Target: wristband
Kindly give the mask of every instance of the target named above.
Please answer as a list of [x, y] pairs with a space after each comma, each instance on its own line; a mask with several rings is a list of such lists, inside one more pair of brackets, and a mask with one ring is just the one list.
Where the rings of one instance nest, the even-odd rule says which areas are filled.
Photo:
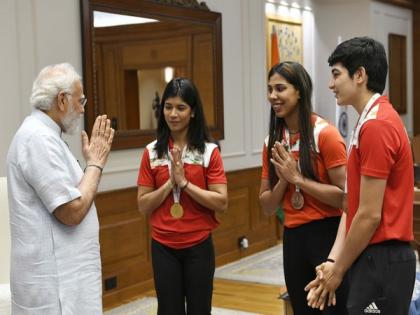
[[335, 263], [335, 260], [331, 258], [327, 258], [326, 261], [328, 262]]
[[186, 189], [189, 183], [189, 181], [187, 180], [185, 185], [182, 187], [179, 188], [182, 190]]
[[102, 174], [103, 169], [104, 168], [98, 165], [93, 164], [89, 164], [87, 165], [86, 166], [84, 170], [85, 172], [87, 168], [90, 167], [95, 167], [99, 169]]

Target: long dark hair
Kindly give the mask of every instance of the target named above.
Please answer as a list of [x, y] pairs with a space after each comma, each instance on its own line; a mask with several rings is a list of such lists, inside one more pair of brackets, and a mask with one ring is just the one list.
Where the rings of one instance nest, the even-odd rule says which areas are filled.
[[167, 151], [170, 134], [170, 130], [167, 124], [163, 113], [166, 100], [169, 98], [178, 96], [191, 107], [191, 111], [195, 114], [190, 119], [187, 135], [187, 140], [188, 148], [196, 150], [203, 154], [205, 150], [205, 142], [212, 142], [204, 115], [201, 99], [198, 91], [193, 82], [185, 78], [178, 77], [171, 80], [166, 86], [160, 104], [158, 122], [156, 133], [157, 133], [157, 141], [155, 147], [159, 158], [162, 158]]
[[[314, 161], [317, 153], [316, 153], [312, 122], [311, 123], [312, 107], [311, 99], [312, 91], [312, 82], [310, 76], [301, 64], [287, 61], [277, 64], [272, 67], [268, 74], [268, 80], [277, 73], [287, 80], [299, 93], [300, 99], [298, 100], [300, 141], [299, 152], [299, 161], [302, 174], [306, 177], [318, 181], [318, 177]], [[270, 160], [272, 156], [271, 150], [276, 140], [280, 142], [283, 140], [283, 132], [286, 124], [283, 118], [277, 118], [274, 111], [271, 107], [270, 116], [268, 150], [269, 180], [272, 189], [278, 180], [274, 167]]]

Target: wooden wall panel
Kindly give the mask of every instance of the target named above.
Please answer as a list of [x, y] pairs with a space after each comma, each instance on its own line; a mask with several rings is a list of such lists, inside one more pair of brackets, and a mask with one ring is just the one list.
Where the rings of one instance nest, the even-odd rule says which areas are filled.
[[[214, 103], [214, 97], [213, 93], [214, 89], [213, 63], [213, 54], [212, 56], [213, 48], [212, 37], [210, 33], [205, 34], [197, 34], [193, 36], [192, 43], [193, 41], [192, 47], [193, 51], [192, 55], [193, 59], [192, 64], [193, 73], [191, 78], [199, 91], [203, 103], [204, 113], [209, 127], [215, 127], [215, 120], [214, 107], [210, 105]], [[206, 63], [202, 61], [206, 59]]]
[[420, 255], [420, 192], [415, 190], [414, 194], [413, 219], [413, 229], [415, 242], [418, 247], [419, 253]]
[[97, 53], [96, 61], [97, 61], [96, 75], [99, 79], [97, 88], [98, 92], [98, 101], [99, 113], [104, 113], [105, 111], [112, 122], [112, 126], [115, 130], [122, 129], [126, 129], [125, 108], [117, 105], [121, 103], [123, 95], [119, 90], [114, 87], [120, 87], [123, 82], [121, 77], [122, 73], [119, 69], [121, 68], [120, 53], [116, 46], [111, 44], [105, 44], [103, 45], [96, 45]]
[[388, 34], [388, 48], [389, 70], [389, 97], [393, 106], [399, 114], [407, 114], [407, 61], [406, 36], [395, 34]]
[[420, 71], [420, 1], [416, 1], [414, 6], [413, 15], [413, 135], [417, 135], [420, 134]]
[[[130, 292], [139, 292], [141, 286], [147, 284], [146, 289], [151, 287], [152, 270], [150, 260], [151, 262], [149, 247], [149, 228], [147, 220], [137, 211], [136, 198], [137, 192], [135, 188], [130, 188], [111, 192], [103, 193], [98, 195], [95, 201], [98, 211], [100, 226], [100, 237], [104, 296], [103, 297], [105, 307], [106, 306], [118, 305], [130, 297]], [[106, 281], [116, 279], [115, 288], [106, 290]]]
[[258, 185], [255, 186], [251, 196], [252, 197], [251, 202], [251, 209], [252, 209], [251, 213], [252, 217], [251, 219], [253, 223], [253, 230], [265, 229], [270, 228], [272, 222], [271, 218], [265, 215], [263, 211], [260, 210], [259, 203], [259, 197], [260, 183], [258, 180]]
[[232, 232], [232, 230], [237, 230], [245, 232], [250, 228], [250, 218], [248, 215], [244, 215], [244, 213], [249, 206], [249, 200], [248, 198], [249, 192], [247, 188], [239, 187], [241, 188], [231, 189], [229, 192], [229, 208], [227, 212], [223, 214], [218, 214], [217, 217], [220, 222], [220, 224], [218, 228], [215, 232], [216, 235], [225, 235]]
[[413, 135], [420, 134], [420, 89], [418, 88], [420, 85], [420, 0], [378, 0], [381, 2], [412, 9], [413, 15], [413, 79]]
[[417, 0], [377, 0], [377, 1], [385, 3], [392, 5], [398, 6], [410, 9], [412, 9], [415, 4], [415, 1]]
[[[138, 212], [136, 199], [137, 187], [101, 193], [97, 195], [95, 202], [98, 210], [100, 225], [100, 236], [104, 295], [103, 302], [105, 308], [116, 306], [132, 299], [153, 287], [153, 277], [150, 253], [150, 230], [148, 220]], [[221, 265], [264, 249], [276, 244], [278, 240], [278, 220], [274, 217], [266, 218], [260, 209], [258, 201], [261, 168], [255, 168], [227, 173], [228, 183], [229, 205], [227, 212], [218, 216], [220, 224], [213, 234], [216, 254], [216, 264]], [[249, 249], [240, 249], [238, 245], [239, 237], [247, 236], [249, 243]], [[105, 289], [113, 280], [116, 288]]]
[[420, 205], [415, 205], [413, 211], [413, 228], [414, 238], [417, 243], [420, 244]]
[[140, 117], [139, 98], [139, 94], [138, 75], [137, 70], [126, 70], [123, 72], [124, 82], [123, 84], [124, 88], [124, 93], [123, 93], [125, 100], [124, 100], [126, 112], [125, 118], [126, 120], [126, 126], [128, 130], [135, 129], [140, 129]]
[[190, 41], [189, 37], [185, 36], [183, 37], [174, 37], [163, 40], [164, 39], [145, 41], [135, 41], [128, 43], [124, 43], [120, 45], [122, 63], [124, 68], [140, 68], [146, 65], [152, 65], [154, 68], [157, 65], [187, 64], [190, 56], [189, 51]]
[[[214, 63], [212, 35], [209, 29], [201, 26], [191, 28], [189, 34], [185, 34], [185, 27], [179, 30], [173, 29], [168, 33], [165, 26], [158, 23], [145, 28], [156, 35], [157, 39], [152, 39], [142, 33], [136, 38], [131, 36], [132, 26], [107, 28], [108, 32], [104, 32], [102, 28], [97, 29], [95, 40], [96, 68], [96, 76], [98, 80], [97, 89], [100, 112], [106, 112], [111, 119], [114, 127], [117, 131], [126, 130], [138, 130], [141, 124], [138, 119], [139, 115], [138, 86], [137, 70], [163, 69], [168, 66], [176, 67], [177, 75], [191, 78], [198, 88], [209, 127], [215, 127], [217, 114], [214, 105], [214, 89], [215, 85], [213, 71]], [[162, 32], [165, 32], [165, 38], [161, 38]]]
[[142, 261], [146, 261], [147, 259], [145, 250], [147, 249], [147, 238], [138, 227], [143, 225], [141, 218], [132, 218], [134, 219], [118, 222], [115, 224], [110, 225], [101, 228], [101, 245], [105, 248], [112, 248], [112, 251], [103, 252], [102, 258], [104, 263], [106, 264], [110, 263], [134, 256], [138, 256]]

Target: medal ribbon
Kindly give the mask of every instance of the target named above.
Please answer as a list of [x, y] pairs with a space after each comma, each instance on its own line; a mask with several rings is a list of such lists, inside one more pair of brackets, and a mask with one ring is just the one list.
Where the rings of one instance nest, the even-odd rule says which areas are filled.
[[[283, 131], [283, 138], [286, 143], [288, 152], [299, 152], [300, 138], [295, 142], [293, 146], [291, 146], [290, 137], [290, 133], [288, 129], [289, 128], [284, 128]], [[297, 163], [298, 171], [301, 172], [300, 163], [298, 158]], [[295, 189], [295, 191], [299, 193], [300, 193], [300, 186], [299, 188], [296, 184]]]
[[[359, 147], [358, 146], [358, 141], [361, 128], [365, 120], [367, 115], [371, 109], [375, 104], [376, 100], [380, 97], [380, 93], [375, 93], [370, 99], [358, 119], [357, 123], [352, 131], [349, 144], [347, 151], [347, 161], [348, 161], [353, 146]], [[346, 178], [345, 183], [344, 192], [346, 195], [348, 191], [347, 186], [347, 167], [346, 169]]]
[[287, 145], [287, 151], [290, 152], [299, 152], [300, 138], [294, 143], [293, 147], [291, 146], [290, 139], [290, 133], [288, 129], [286, 128], [284, 128], [283, 131], [283, 138]]

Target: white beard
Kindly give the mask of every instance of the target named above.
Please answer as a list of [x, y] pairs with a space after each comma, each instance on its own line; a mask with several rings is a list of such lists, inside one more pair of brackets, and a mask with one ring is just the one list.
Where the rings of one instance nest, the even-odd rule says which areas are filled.
[[63, 131], [67, 134], [74, 135], [80, 128], [80, 122], [82, 115], [74, 111], [73, 105], [71, 105], [68, 112], [62, 121]]

